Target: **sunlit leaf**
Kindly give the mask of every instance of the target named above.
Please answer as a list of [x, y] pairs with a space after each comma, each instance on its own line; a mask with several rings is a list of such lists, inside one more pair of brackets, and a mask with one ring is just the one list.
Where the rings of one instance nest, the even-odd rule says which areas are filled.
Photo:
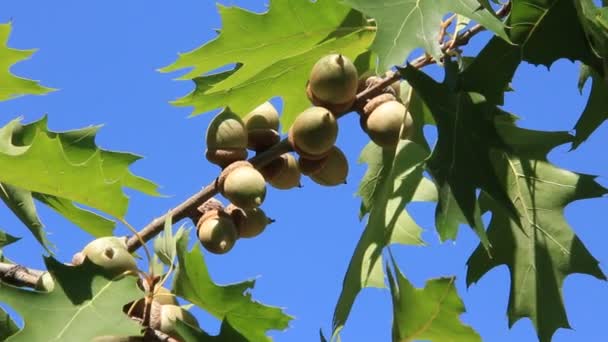
[[16, 63], [29, 58], [36, 50], [20, 50], [7, 47], [7, 45], [12, 28], [10, 23], [0, 24], [0, 101], [2, 101], [24, 95], [32, 94], [39, 95], [47, 93], [54, 90], [54, 89], [41, 86], [38, 82], [13, 75], [10, 71], [11, 66]]

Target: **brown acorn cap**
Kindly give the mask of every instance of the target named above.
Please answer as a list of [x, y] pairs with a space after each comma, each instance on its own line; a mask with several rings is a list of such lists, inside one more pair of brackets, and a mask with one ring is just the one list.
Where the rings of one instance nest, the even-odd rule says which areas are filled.
[[290, 129], [288, 139], [292, 147], [299, 155], [304, 156], [309, 159], [320, 159], [332, 148], [337, 138], [338, 132], [338, 125], [336, 119], [327, 108], [319, 107], [310, 107], [298, 115]]
[[298, 161], [298, 163], [301, 173], [308, 176], [316, 172], [324, 167], [328, 160], [327, 155], [323, 157], [323, 158], [315, 160], [308, 159], [304, 157], [300, 157]]
[[257, 152], [262, 152], [280, 142], [281, 139], [279, 134], [276, 130], [272, 129], [253, 129], [248, 131], [248, 148]]
[[286, 153], [281, 156], [286, 159], [286, 165], [272, 178], [268, 182], [269, 184], [278, 189], [287, 190], [296, 187], [300, 187], [301, 185], [300, 181], [301, 177], [301, 173], [299, 169], [298, 163], [292, 154]]
[[327, 161], [324, 166], [324, 167], [309, 176], [313, 181], [321, 185], [328, 186], [333, 186], [343, 184], [345, 184], [348, 173], [348, 162], [343, 152], [338, 147], [334, 147], [328, 156]]
[[327, 108], [334, 116], [339, 115], [348, 112], [351, 108], [357, 97], [354, 97], [350, 100], [346, 102], [342, 103], [330, 103], [322, 100], [316, 97], [312, 91], [309, 82], [306, 88], [306, 94], [310, 102], [316, 106]]
[[206, 153], [206, 157], [208, 161], [217, 165], [223, 168], [237, 161], [246, 159], [248, 155], [247, 151], [244, 147], [239, 149], [233, 149], [229, 150], [225, 149], [207, 149]]
[[259, 170], [267, 181], [271, 180], [285, 168], [288, 166], [288, 162], [287, 158], [285, 154], [284, 154], [274, 159], [264, 166], [259, 169]]
[[388, 93], [384, 93], [377, 96], [372, 99], [364, 106], [363, 111], [365, 116], [369, 116], [373, 111], [374, 110], [382, 104], [389, 101], [395, 101], [396, 99], [397, 98], [393, 95]]
[[354, 101], [358, 85], [358, 72], [352, 61], [343, 55], [339, 54], [330, 54], [319, 59], [312, 68], [309, 78], [310, 90], [314, 97], [325, 103], [338, 104], [342, 104]]

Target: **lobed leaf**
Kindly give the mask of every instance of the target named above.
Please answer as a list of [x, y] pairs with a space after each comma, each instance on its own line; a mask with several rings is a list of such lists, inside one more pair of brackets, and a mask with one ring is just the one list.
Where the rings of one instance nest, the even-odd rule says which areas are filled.
[[[23, 126], [18, 118], [0, 129], [0, 167], [3, 171], [0, 175], [0, 182], [29, 191], [54, 196], [64, 200], [78, 202], [120, 218], [124, 216], [127, 210], [128, 200], [122, 191], [122, 187], [129, 187], [151, 195], [157, 195], [156, 186], [152, 182], [134, 175], [128, 169], [129, 165], [141, 158], [132, 154], [115, 152], [99, 149], [94, 143], [95, 135], [99, 127], [91, 127], [59, 133], [48, 131], [46, 117], [38, 121]], [[33, 215], [30, 209], [29, 221], [33, 221]], [[65, 201], [63, 212], [74, 211], [65, 209]], [[50, 196], [46, 198], [47, 202], [51, 200]], [[59, 207], [59, 203], [55, 202], [55, 207]]]
[[511, 286], [508, 308], [509, 327], [521, 318], [528, 317], [532, 320], [541, 341], [550, 341], [555, 329], [569, 327], [561, 291], [563, 281], [567, 275], [575, 273], [589, 274], [599, 279], [606, 279], [595, 260], [564, 219], [564, 208], [575, 200], [602, 196], [608, 191], [598, 184], [592, 176], [579, 174], [558, 168], [547, 161], [546, 156], [553, 148], [571, 141], [572, 137], [567, 132], [546, 132], [523, 129], [515, 126], [511, 121], [501, 120], [497, 126], [501, 135], [511, 148], [494, 154], [493, 163], [498, 171], [500, 182], [514, 203], [521, 222], [517, 223], [493, 200], [486, 196], [482, 198], [483, 207], [492, 211], [492, 218], [487, 232], [491, 246], [491, 259], [481, 246], [477, 247], [468, 261], [467, 284], [472, 284], [493, 268], [505, 264], [510, 270]]
[[99, 267], [87, 262], [77, 267], [67, 266], [50, 257], [45, 259], [46, 266], [57, 284], [52, 292], [46, 293], [22, 289], [0, 283], [0, 300], [17, 311], [25, 323], [23, 328], [9, 338], [8, 341], [47, 342], [55, 341], [68, 342], [76, 342], [89, 341], [98, 336], [109, 335], [138, 335], [140, 328], [135, 322], [122, 313], [122, 307], [127, 303], [142, 297], [142, 293], [137, 286], [135, 277], [124, 277], [118, 280], [110, 280], [101, 275]]
[[[181, 55], [175, 63], [160, 70], [165, 72], [188, 68], [192, 69], [180, 78], [195, 80], [196, 89], [185, 97], [174, 102], [177, 106], [194, 106], [194, 114], [228, 106], [242, 117], [263, 102], [275, 96], [282, 96], [284, 107], [282, 121], [285, 130], [290, 126], [296, 115], [310, 105], [305, 95], [306, 84], [311, 68], [320, 57], [330, 53], [341, 53], [353, 59], [366, 52], [373, 37], [373, 31], [360, 14], [337, 1], [321, 0], [314, 2], [308, 1], [272, 0], [267, 12], [260, 14], [250, 12], [240, 8], [218, 6], [224, 27], [217, 38], [190, 52]], [[235, 63], [235, 69], [215, 74], [204, 74]]]
[[413, 0], [389, 0], [385, 1], [369, 0], [345, 0], [345, 2], [366, 15], [376, 20], [378, 28], [377, 34], [371, 48], [379, 57], [379, 70], [386, 70], [395, 65], [402, 65], [405, 59], [417, 48], [421, 48], [434, 57], [437, 61], [441, 60], [442, 54], [439, 41], [440, 25], [446, 13], [456, 13], [476, 21], [505, 40], [509, 40], [503, 23], [495, 17], [494, 13], [482, 8], [477, 0], [430, 0], [425, 1]]
[[406, 279], [393, 259], [392, 265], [394, 270], [394, 274], [387, 268], [387, 274], [391, 292], [393, 305], [393, 329], [392, 333], [394, 342], [421, 340], [442, 342], [446, 341], [471, 342], [481, 341], [480, 336], [469, 326], [462, 323], [458, 316], [465, 312], [465, 307], [456, 290], [454, 277], [433, 279], [426, 282], [424, 288], [417, 289]]
[[285, 330], [292, 318], [284, 313], [280, 308], [268, 306], [252, 300], [250, 291], [256, 283], [252, 280], [225, 286], [218, 285], [213, 282], [208, 272], [199, 244], [195, 244], [191, 250], [187, 252], [188, 240], [188, 235], [184, 234], [178, 241], [177, 254], [179, 266], [174, 279], [173, 292], [177, 295], [202, 308], [218, 319], [226, 322], [239, 334], [251, 342], [261, 341], [266, 342], [272, 340], [265, 334], [269, 330]]
[[10, 71], [11, 66], [16, 63], [29, 58], [36, 50], [20, 50], [7, 47], [7, 45], [12, 28], [10, 23], [0, 24], [0, 85], [0, 101], [3, 101], [28, 94], [41, 95], [56, 90], [54, 89], [45, 87], [39, 84], [38, 82], [13, 75]]
[[334, 312], [333, 323], [333, 334], [334, 338], [345, 324], [358, 293], [365, 287], [384, 287], [384, 276], [382, 268], [382, 252], [385, 247], [393, 243], [413, 245], [424, 245], [420, 235], [422, 230], [404, 209], [407, 203], [418, 199], [417, 195], [426, 200], [426, 195], [434, 190], [432, 183], [422, 177], [423, 164], [428, 155], [428, 150], [414, 142], [407, 140], [401, 140], [395, 151], [385, 150], [370, 142], [361, 153], [360, 161], [368, 164], [368, 169], [361, 182], [358, 193], [362, 200], [362, 215], [369, 213], [368, 222], [351, 259], [343, 283], [343, 287]]

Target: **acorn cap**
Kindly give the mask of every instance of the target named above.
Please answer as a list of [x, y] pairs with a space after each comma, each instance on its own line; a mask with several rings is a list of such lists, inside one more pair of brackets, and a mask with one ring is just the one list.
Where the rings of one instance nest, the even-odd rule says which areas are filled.
[[302, 174], [307, 175], [307, 176], [316, 172], [324, 167], [328, 160], [327, 155], [323, 157], [324, 158], [314, 160], [308, 159], [304, 157], [300, 157], [298, 161], [298, 165], [300, 170]]
[[259, 170], [267, 181], [271, 180], [285, 168], [288, 166], [288, 160], [286, 154], [282, 154], [282, 155], [274, 159], [264, 166], [259, 169]]
[[353, 63], [346, 57], [340, 54], [332, 54], [323, 57], [317, 61], [311, 70], [309, 81], [311, 92], [315, 97], [324, 103], [337, 104], [342, 104], [354, 101], [358, 85], [358, 75], [357, 70]]
[[315, 106], [307, 109], [298, 115], [289, 131], [289, 141], [293, 149], [301, 155], [309, 159], [319, 159], [329, 152], [337, 139], [338, 131], [337, 121], [330, 111], [325, 108]]
[[321, 185], [328, 186], [333, 186], [343, 184], [345, 184], [348, 173], [348, 162], [343, 152], [338, 147], [334, 147], [328, 156], [327, 161], [323, 167], [309, 176], [312, 180]]
[[224, 149], [224, 150], [243, 149], [247, 147], [247, 132], [241, 118], [236, 114], [232, 112], [229, 108], [226, 108], [215, 117], [209, 125], [206, 136], [207, 149], [211, 150]]
[[365, 119], [363, 127], [373, 142], [382, 147], [392, 147], [396, 146], [399, 140], [401, 128], [403, 122], [406, 114], [406, 109], [404, 105], [396, 101], [388, 101], [379, 106]]
[[280, 142], [281, 138], [277, 130], [271, 129], [253, 129], [248, 132], [248, 148], [257, 152], [262, 152]]
[[396, 97], [393, 95], [388, 93], [384, 93], [375, 97], [369, 101], [367, 103], [363, 108], [363, 112], [365, 116], [369, 116], [374, 110], [382, 104], [386, 102], [392, 101], [396, 101]]
[[243, 121], [248, 132], [257, 129], [268, 129], [278, 131], [279, 127], [279, 114], [275, 107], [269, 102], [264, 102], [263, 104], [257, 107], [244, 117]]
[[299, 169], [298, 163], [294, 156], [288, 153], [282, 155], [282, 158], [285, 158], [286, 162], [277, 174], [272, 178], [268, 180], [269, 184], [276, 188], [285, 190], [300, 186], [301, 173]]
[[245, 148], [239, 148], [237, 149], [207, 149], [206, 154], [206, 159], [210, 162], [224, 168], [236, 161], [243, 160], [247, 159], [248, 153]]

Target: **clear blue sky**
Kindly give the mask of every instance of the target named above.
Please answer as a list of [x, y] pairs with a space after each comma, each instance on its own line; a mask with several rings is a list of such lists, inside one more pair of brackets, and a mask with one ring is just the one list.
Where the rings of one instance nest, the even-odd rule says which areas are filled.
[[[160, 184], [167, 198], [153, 198], [132, 192], [127, 220], [135, 226], [141, 227], [190, 195], [215, 177], [219, 169], [204, 160], [204, 133], [212, 115], [204, 115], [188, 119], [190, 109], [173, 107], [167, 102], [191, 91], [192, 82], [171, 80], [177, 75], [160, 74], [154, 70], [174, 61], [178, 52], [188, 51], [214, 37], [221, 24], [213, 1], [145, 1], [141, 0], [71, 1], [65, 0], [47, 1], [13, 0], [0, 3], [0, 22], [14, 21], [10, 45], [17, 48], [40, 48], [33, 58], [14, 67], [13, 71], [19, 75], [41, 80], [45, 85], [61, 89], [46, 96], [21, 98], [0, 104], [0, 125], [20, 115], [30, 122], [48, 113], [51, 130], [68, 130], [92, 124], [105, 124], [96, 142], [104, 148], [138, 153], [146, 157], [133, 166], [132, 170]], [[267, 304], [282, 306], [296, 318], [285, 333], [272, 332], [276, 341], [317, 341], [319, 328], [329, 331], [333, 312], [347, 265], [364, 225], [356, 219], [360, 202], [354, 195], [366, 167], [356, 164], [359, 152], [366, 142], [354, 115], [341, 120], [339, 145], [347, 154], [351, 167], [347, 185], [325, 189], [305, 179], [304, 188], [288, 191], [270, 189], [263, 207], [277, 222], [258, 238], [242, 241], [227, 255], [206, 257], [212, 276], [220, 284], [258, 277], [253, 297]], [[434, 277], [456, 274], [458, 288], [469, 311], [461, 317], [479, 332], [485, 341], [537, 341], [530, 320], [521, 320], [509, 331], [506, 316], [509, 282], [507, 267], [497, 268], [467, 290], [464, 283], [467, 258], [478, 243], [469, 228], [462, 228], [457, 242], [440, 244], [433, 227], [433, 205], [410, 205], [410, 211], [425, 230], [424, 237], [429, 246], [422, 248], [400, 246], [393, 248], [403, 272], [417, 286]], [[506, 108], [521, 116], [522, 126], [552, 130], [571, 130], [586, 102], [576, 89], [578, 66], [568, 61], [558, 61], [550, 71], [523, 64], [512, 83], [516, 93], [508, 94]], [[564, 295], [572, 330], [558, 330], [553, 341], [602, 341], [608, 312], [608, 289], [606, 284], [588, 276], [574, 275], [565, 280]], [[345, 342], [390, 341], [391, 308], [388, 292], [375, 289], [363, 291], [341, 336]], [[577, 202], [566, 209], [566, 216], [605, 272], [608, 256], [605, 213], [608, 200], [604, 198]], [[574, 152], [568, 152], [570, 146], [562, 146], [550, 155], [551, 160], [561, 166], [581, 172], [601, 175], [600, 182], [606, 186], [608, 125], [604, 125], [591, 139]], [[91, 238], [51, 211], [41, 207], [41, 212], [60, 259], [67, 261]], [[18, 220], [6, 208], [0, 207], [0, 226], [24, 240], [4, 251], [12, 258], [30, 267], [42, 267], [42, 250]], [[263, 0], [225, 1], [224, 5], [240, 5], [259, 12], [265, 8]], [[220, 323], [199, 312], [203, 328], [212, 333], [218, 330]], [[475, 38], [474, 45], [487, 40], [487, 34]], [[119, 228], [118, 234], [127, 234], [125, 228]]]

